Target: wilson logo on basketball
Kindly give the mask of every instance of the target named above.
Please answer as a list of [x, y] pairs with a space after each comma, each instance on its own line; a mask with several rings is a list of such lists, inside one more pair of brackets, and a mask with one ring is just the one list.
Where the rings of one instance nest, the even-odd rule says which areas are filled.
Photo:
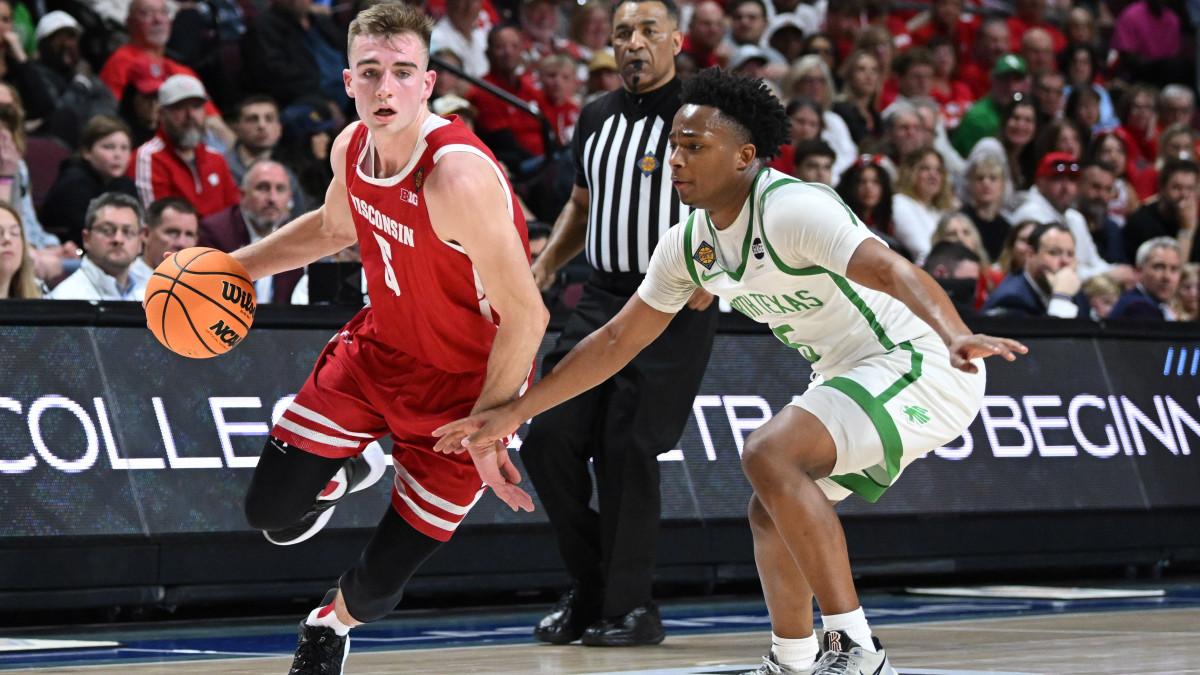
[[255, 313], [255, 299], [254, 295], [227, 281], [222, 281], [222, 297], [227, 301], [235, 305], [240, 305], [247, 312], [252, 315]]
[[237, 344], [243, 337], [235, 332], [232, 327], [227, 326], [223, 320], [217, 320], [219, 321], [208, 329], [220, 340], [231, 348]]

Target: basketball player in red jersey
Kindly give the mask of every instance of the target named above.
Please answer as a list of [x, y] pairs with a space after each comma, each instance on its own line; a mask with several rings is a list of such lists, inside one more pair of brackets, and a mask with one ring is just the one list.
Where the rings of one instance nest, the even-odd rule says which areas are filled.
[[[248, 521], [278, 545], [301, 542], [323, 527], [337, 499], [374, 481], [383, 472], [362, 457], [374, 439], [391, 434], [396, 478], [391, 504], [358, 562], [300, 626], [299, 642], [291, 673], [342, 673], [350, 627], [381, 618], [395, 607], [410, 576], [452, 533], [485, 488], [469, 456], [434, 453], [432, 430], [448, 422], [514, 399], [527, 380], [549, 316], [530, 273], [526, 226], [510, 187], [491, 153], [457, 118], [443, 119], [427, 111], [436, 75], [427, 68], [432, 20], [405, 4], [381, 4], [360, 13], [349, 27], [349, 65], [343, 76], [361, 121], [344, 129], [330, 151], [335, 174], [322, 207], [297, 219], [266, 238], [233, 254], [256, 279], [299, 267], [359, 242], [371, 302], [324, 348], [311, 375], [271, 433], [249, 487], [245, 507]], [[504, 478], [489, 485], [511, 507], [532, 510], [530, 497], [514, 485], [521, 478], [502, 450], [497, 464]]]

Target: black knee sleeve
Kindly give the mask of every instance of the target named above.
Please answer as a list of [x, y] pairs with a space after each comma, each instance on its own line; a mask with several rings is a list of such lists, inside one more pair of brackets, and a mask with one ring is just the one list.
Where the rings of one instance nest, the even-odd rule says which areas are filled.
[[362, 622], [371, 622], [383, 618], [399, 604], [405, 587], [412, 575], [443, 543], [415, 530], [393, 508], [389, 508], [357, 563], [342, 576], [339, 583], [347, 609], [353, 618]]
[[244, 503], [244, 511], [249, 526], [261, 530], [277, 530], [291, 526], [305, 514], [345, 460], [326, 458], [302, 450], [270, 436], [265, 445], [247, 491]]

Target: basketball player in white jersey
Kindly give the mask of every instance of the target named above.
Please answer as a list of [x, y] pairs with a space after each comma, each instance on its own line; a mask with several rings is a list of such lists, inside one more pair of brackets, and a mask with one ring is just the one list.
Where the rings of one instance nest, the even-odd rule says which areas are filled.
[[[998, 355], [1010, 361], [1027, 349], [1016, 341], [970, 333], [935, 280], [881, 244], [828, 187], [800, 181], [765, 167], [787, 137], [787, 117], [761, 80], [736, 77], [714, 69], [703, 71], [686, 83], [672, 130], [671, 178], [682, 200], [696, 209], [688, 220], [674, 227], [655, 250], [646, 280], [620, 314], [577, 346], [556, 369], [517, 401], [440, 428], [437, 449], [449, 452], [469, 448], [482, 471], [495, 472], [492, 442], [512, 432], [526, 419], [601, 382], [659, 334], [698, 285], [728, 301], [735, 308], [762, 323], [812, 363], [815, 377], [807, 392], [749, 436], [741, 461], [754, 491], [749, 510], [757, 565], [772, 623], [772, 648], [756, 673], [883, 675], [895, 672], [868, 625], [854, 588], [843, 531], [832, 504], [854, 493], [874, 502], [912, 460], [956, 438], [977, 414], [984, 391], [983, 357]], [[824, 643], [817, 642], [812, 607], [814, 595], [822, 612]]]

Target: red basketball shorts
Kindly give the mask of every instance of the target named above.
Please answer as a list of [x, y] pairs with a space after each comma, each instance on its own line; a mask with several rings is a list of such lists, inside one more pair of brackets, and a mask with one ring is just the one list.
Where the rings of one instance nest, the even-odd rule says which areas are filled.
[[447, 541], [485, 489], [468, 453], [444, 454], [433, 451], [433, 430], [449, 422], [468, 416], [484, 384], [486, 370], [473, 373], [447, 373], [353, 332], [354, 321], [324, 348], [310, 377], [271, 432], [281, 440], [309, 452], [331, 458], [356, 456], [372, 441], [390, 433], [394, 442], [392, 454], [396, 477], [392, 494], [392, 506], [413, 527], [436, 540]]

